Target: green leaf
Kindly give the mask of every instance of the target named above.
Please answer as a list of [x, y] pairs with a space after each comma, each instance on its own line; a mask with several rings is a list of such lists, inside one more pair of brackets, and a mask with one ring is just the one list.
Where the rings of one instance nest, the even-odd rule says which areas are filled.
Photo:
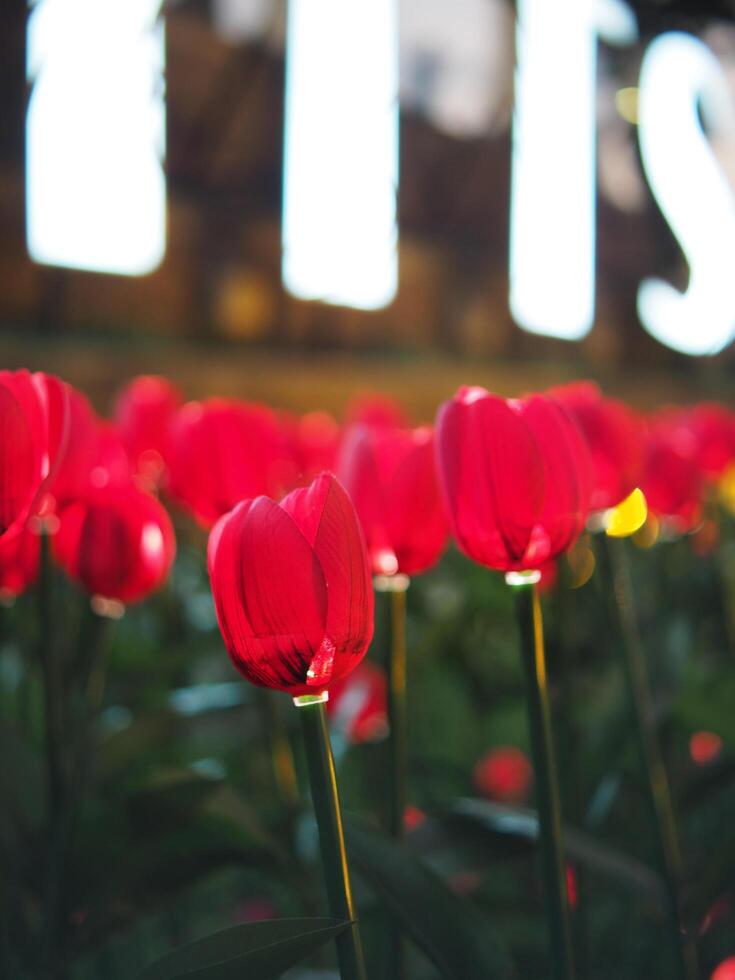
[[176, 949], [145, 969], [139, 976], [139, 980], [176, 980], [181, 977], [190, 980], [255, 980], [273, 980], [348, 928], [351, 922], [325, 918], [268, 920], [236, 926], [216, 933]]
[[[498, 853], [507, 852], [509, 842], [533, 847], [538, 836], [538, 817], [534, 810], [474, 799], [464, 799], [459, 801], [441, 821], [465, 844], [469, 833], [474, 831], [477, 838]], [[664, 885], [659, 875], [643, 863], [606, 845], [602, 845], [583, 832], [565, 826], [564, 841], [566, 856], [592, 871], [616, 880], [661, 905], [664, 901]]]
[[451, 891], [442, 880], [399, 844], [365, 825], [349, 821], [346, 828], [347, 845], [350, 858], [356, 869], [378, 894], [417, 944], [432, 961], [446, 980], [504, 980], [516, 975], [507, 951], [493, 932], [491, 925], [475, 906]]

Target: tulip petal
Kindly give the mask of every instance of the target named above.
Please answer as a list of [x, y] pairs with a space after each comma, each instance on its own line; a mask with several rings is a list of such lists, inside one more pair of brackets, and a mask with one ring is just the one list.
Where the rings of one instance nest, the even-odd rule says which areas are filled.
[[437, 420], [437, 455], [441, 489], [454, 535], [461, 549], [473, 559], [491, 567], [506, 570], [520, 567], [542, 507], [545, 488], [544, 465], [535, 440], [518, 412], [506, 401], [478, 388], [460, 390], [457, 396], [440, 408]]
[[42, 451], [42, 444], [32, 431], [29, 416], [25, 412], [11, 385], [0, 384], [0, 535], [19, 531], [28, 515], [39, 486], [41, 477], [40, 471]]
[[219, 623], [234, 665], [255, 684], [294, 692], [294, 688], [308, 685], [308, 672], [322, 645], [327, 617], [327, 587], [317, 556], [292, 518], [281, 506], [264, 497], [242, 503], [216, 525], [209, 546], [209, 564]]
[[536, 536], [536, 553], [527, 553], [528, 567], [534, 568], [567, 549], [583, 530], [588, 513], [591, 489], [591, 464], [587, 447], [580, 432], [565, 410], [553, 398], [535, 394], [521, 403], [521, 414], [537, 442], [545, 467], [545, 489], [544, 501], [538, 519], [538, 526], [544, 530], [543, 541]]
[[328, 588], [324, 644], [324, 651], [333, 651], [334, 661], [331, 679], [335, 680], [352, 670], [358, 660], [363, 656], [372, 637], [373, 594], [361, 530], [353, 504], [343, 487], [333, 475], [325, 473], [318, 477], [309, 488], [291, 492], [280, 505], [293, 519], [314, 551]]

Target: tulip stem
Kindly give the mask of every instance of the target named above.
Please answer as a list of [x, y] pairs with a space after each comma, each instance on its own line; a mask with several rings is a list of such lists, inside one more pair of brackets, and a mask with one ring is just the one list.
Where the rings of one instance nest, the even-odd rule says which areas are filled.
[[567, 898], [561, 819], [560, 799], [551, 725], [543, 636], [541, 607], [536, 586], [538, 573], [509, 573], [505, 580], [513, 587], [521, 644], [521, 651], [526, 681], [529, 723], [534, 765], [541, 851], [545, 888], [545, 899], [550, 937], [552, 973], [553, 980], [573, 980], [575, 974]]
[[677, 884], [682, 872], [682, 859], [669, 782], [658, 737], [656, 715], [648, 680], [642, 641], [636, 612], [630, 568], [624, 540], [606, 537], [604, 547], [612, 610], [620, 635], [620, 650], [635, 721], [641, 759], [646, 774], [649, 800], [657, 828], [661, 871], [666, 885], [669, 920], [680, 976], [685, 980], [695, 980], [699, 976], [695, 942], [683, 932]]
[[[406, 621], [406, 595], [410, 580], [406, 575], [398, 574], [391, 576], [376, 576], [374, 584], [377, 592], [387, 593], [390, 598], [390, 642], [388, 648], [388, 714], [390, 734], [388, 740], [390, 793], [388, 803], [388, 832], [395, 840], [402, 840], [404, 833], [406, 800], [407, 754], [406, 684], [407, 672]], [[392, 980], [401, 980], [404, 974], [404, 946], [402, 930], [398, 921], [391, 915], [388, 925], [387, 948], [388, 967], [387, 976]]]
[[336, 775], [324, 705], [326, 696], [305, 696], [294, 699], [300, 714], [314, 809], [318, 828], [329, 910], [333, 917], [351, 922], [351, 927], [335, 939], [341, 980], [367, 980], [359, 927], [351, 889]]

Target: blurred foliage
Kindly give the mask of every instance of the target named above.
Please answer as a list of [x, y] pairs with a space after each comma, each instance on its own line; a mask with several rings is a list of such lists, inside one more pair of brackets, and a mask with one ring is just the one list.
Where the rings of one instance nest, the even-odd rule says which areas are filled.
[[[286, 696], [266, 694], [293, 746], [302, 800], [295, 805], [280, 797], [263, 730], [263, 700], [230, 666], [216, 626], [204, 565], [204, 537], [183, 527], [176, 567], [167, 589], [147, 603], [132, 607], [112, 629], [102, 711], [86, 735], [74, 697], [67, 697], [67, 730], [78, 728], [87, 740], [84, 769], [67, 828], [68, 848], [57, 869], [64, 967], [48, 961], [49, 938], [44, 916], [53, 857], [45, 815], [43, 712], [37, 655], [39, 636], [38, 597], [32, 592], [0, 609], [0, 737], [1, 977], [11, 980], [45, 977], [129, 979], [172, 948], [242, 922], [324, 915], [325, 906], [296, 715]], [[449, 551], [437, 568], [412, 583], [408, 597], [410, 801], [422, 814], [403, 849], [368, 830], [383, 825], [385, 743], [335, 746], [343, 806], [362, 821], [351, 834], [357, 897], [371, 976], [380, 977], [385, 904], [403, 911], [411, 944], [408, 965], [413, 980], [435, 978], [453, 940], [455, 958], [441, 975], [461, 976], [462, 935], [474, 935], [477, 962], [497, 951], [492, 976], [506, 976], [500, 962], [529, 980], [549, 975], [532, 811], [474, 799], [473, 768], [484, 752], [505, 744], [529, 750], [522, 679], [511, 598], [502, 578]], [[599, 563], [596, 572], [578, 589], [566, 564], [544, 602], [547, 647], [570, 865], [578, 895], [573, 918], [581, 979], [668, 978], [671, 974], [656, 858], [656, 840]], [[645, 550], [627, 542], [659, 725], [680, 824], [687, 871], [684, 890], [688, 928], [698, 934], [703, 978], [735, 947], [735, 646], [727, 624], [732, 622], [732, 528], [724, 518], [722, 541], [704, 555], [694, 538], [659, 542]], [[87, 599], [57, 573], [53, 628], [70, 691], [90, 629]], [[689, 738], [700, 729], [722, 737], [720, 753], [704, 766], [691, 760]], [[372, 658], [384, 660], [388, 635], [386, 596], [378, 596]], [[308, 959], [315, 971], [335, 963], [329, 943]], [[433, 938], [442, 948], [432, 957]]]

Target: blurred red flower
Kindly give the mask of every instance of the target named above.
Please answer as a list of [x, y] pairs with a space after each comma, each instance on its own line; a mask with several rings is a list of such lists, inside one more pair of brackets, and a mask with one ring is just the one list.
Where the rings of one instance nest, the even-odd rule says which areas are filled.
[[69, 427], [69, 399], [68, 386], [58, 378], [41, 373], [32, 374], [26, 370], [0, 372], [0, 540], [9, 539], [22, 532], [29, 518], [40, 508], [44, 492], [53, 477], [66, 450]]
[[340, 426], [333, 416], [323, 411], [312, 411], [300, 417], [286, 417], [285, 424], [289, 437], [294, 463], [294, 477], [299, 483], [310, 482], [322, 471], [334, 469], [341, 433]]
[[646, 498], [650, 511], [678, 532], [690, 531], [701, 519], [704, 490], [703, 475], [699, 465], [697, 441], [685, 415], [677, 410], [666, 409], [650, 417], [645, 443], [646, 451], [645, 469], [640, 485]]
[[439, 481], [452, 530], [461, 550], [479, 563], [503, 571], [536, 569], [569, 548], [583, 529], [589, 508], [591, 477], [589, 455], [581, 434], [565, 410], [552, 398], [536, 394], [522, 400], [505, 400], [477, 387], [460, 389], [454, 398], [440, 407], [437, 419], [437, 442]]
[[126, 451], [116, 427], [111, 423], [98, 417], [87, 398], [75, 388], [68, 386], [69, 398], [69, 428], [67, 445], [57, 472], [49, 486], [49, 491], [60, 505], [83, 494], [91, 487], [119, 486], [127, 484], [131, 479], [130, 467]]
[[478, 792], [485, 797], [507, 803], [519, 804], [528, 800], [533, 776], [532, 766], [525, 754], [518, 748], [511, 746], [500, 746], [489, 751], [474, 765], [473, 782]]
[[735, 956], [731, 956], [721, 962], [716, 968], [711, 975], [710, 980], [735, 980]]
[[20, 532], [9, 537], [0, 537], [0, 597], [10, 597], [22, 594], [28, 587], [34, 583], [38, 575], [40, 562], [40, 536], [26, 525]]
[[723, 406], [713, 403], [701, 403], [690, 410], [690, 424], [697, 443], [697, 454], [699, 466], [706, 479], [716, 481], [735, 461], [735, 414]]
[[160, 485], [164, 475], [170, 447], [171, 426], [176, 413], [184, 400], [178, 388], [164, 377], [152, 375], [142, 375], [132, 379], [120, 392], [115, 403], [114, 416], [123, 443], [129, 456], [133, 470], [146, 486], [152, 489]]
[[359, 396], [352, 401], [346, 410], [345, 421], [345, 426], [360, 425], [366, 425], [371, 427], [395, 429], [407, 428], [411, 425], [403, 408], [398, 401], [387, 395], [372, 393]]
[[163, 583], [169, 571], [175, 555], [175, 537], [168, 515], [158, 500], [133, 486], [108, 486], [100, 488], [91, 487], [59, 508], [59, 528], [52, 540], [55, 556], [64, 570], [91, 594], [128, 603], [143, 599]]
[[706, 731], [699, 731], [692, 734], [689, 745], [691, 758], [697, 764], [703, 766], [708, 764], [716, 759], [722, 750], [723, 744], [722, 738], [714, 732]]
[[385, 737], [388, 731], [387, 710], [387, 683], [384, 670], [364, 659], [352, 673], [330, 685], [327, 711], [333, 724], [350, 743], [357, 744], [379, 740]]
[[592, 461], [593, 481], [590, 508], [593, 512], [615, 507], [639, 485], [644, 465], [644, 445], [642, 420], [626, 405], [613, 399], [605, 398], [593, 382], [577, 382], [551, 389], [549, 393], [566, 407], [577, 423], [587, 443]]
[[319, 693], [354, 669], [365, 654], [373, 633], [373, 594], [363, 538], [355, 510], [345, 490], [331, 474], [324, 473], [307, 488], [294, 491], [278, 503], [264, 496], [243, 501], [219, 521], [209, 536], [208, 559], [210, 578], [220, 629], [234, 666], [254, 684], [288, 692], [293, 696]]
[[171, 496], [190, 511], [202, 526], [209, 527], [241, 501], [262, 494], [277, 496], [288, 483], [293, 469], [293, 462], [289, 457], [286, 433], [273, 412], [265, 406], [240, 402], [228, 399], [213, 398], [200, 402], [189, 402], [179, 410], [172, 425], [169, 486]]
[[425, 571], [437, 562], [447, 543], [448, 526], [439, 493], [436, 469], [433, 430], [427, 426], [415, 429], [373, 428], [358, 424], [347, 431], [339, 454], [337, 472], [354, 503], [365, 534], [373, 573], [381, 575], [405, 574], [412, 575]]

